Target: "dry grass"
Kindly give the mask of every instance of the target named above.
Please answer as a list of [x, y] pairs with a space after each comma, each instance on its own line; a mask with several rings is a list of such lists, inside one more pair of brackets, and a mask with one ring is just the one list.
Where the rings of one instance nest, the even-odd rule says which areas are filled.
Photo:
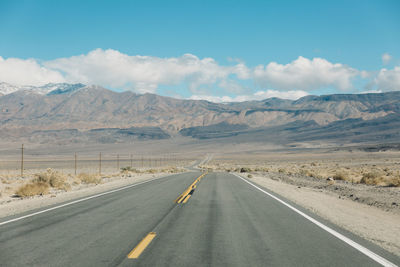
[[125, 174], [134, 173], [142, 174], [149, 173], [147, 174], [164, 173], [177, 173], [185, 171], [183, 168], [179, 168], [174, 166], [175, 167], [170, 167], [159, 169], [147, 169], [141, 170], [129, 167], [125, 167], [121, 168], [121, 173]]
[[42, 182], [31, 182], [33, 183], [26, 184], [18, 188], [19, 189], [15, 192], [17, 196], [22, 197], [26, 197], [38, 195], [43, 195], [48, 193], [49, 191], [49, 184]]
[[339, 171], [335, 173], [332, 178], [335, 180], [341, 180], [346, 181], [348, 180], [348, 176], [343, 172], [341, 171]]
[[234, 172], [239, 172], [258, 173], [272, 173], [288, 175], [294, 177], [299, 176], [306, 176], [326, 180], [331, 177], [333, 180], [370, 185], [383, 186], [400, 187], [400, 153], [375, 154], [367, 153], [363, 153], [357, 154], [350, 153], [346, 154], [338, 154], [344, 157], [339, 157], [335, 154], [317, 155], [311, 155], [309, 160], [306, 156], [287, 155], [287, 158], [282, 157], [277, 159], [262, 160], [262, 158], [236, 159], [225, 158], [223, 159], [214, 159], [202, 167], [218, 171]]
[[100, 175], [96, 174], [94, 174], [80, 173], [77, 177], [78, 180], [83, 183], [88, 184], [100, 184], [102, 181], [102, 179]]
[[68, 190], [69, 190], [71, 186], [67, 183], [67, 176], [57, 171], [51, 169], [47, 169], [46, 172], [35, 174], [35, 178], [32, 182], [41, 183], [45, 183], [54, 188], [67, 191]]

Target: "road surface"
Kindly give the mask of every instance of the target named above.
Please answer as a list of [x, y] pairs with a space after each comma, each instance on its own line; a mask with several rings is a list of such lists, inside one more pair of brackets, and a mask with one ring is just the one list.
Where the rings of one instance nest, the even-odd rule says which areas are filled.
[[[357, 249], [270, 196], [253, 186], [247, 181], [228, 173], [208, 173], [196, 182], [202, 173], [198, 171], [173, 175], [106, 194], [20, 219], [21, 215], [0, 219], [0, 266], [7, 266], [381, 266], [376, 260]], [[278, 196], [281, 199], [339, 233], [343, 234], [372, 253], [376, 253], [390, 264], [399, 264], [399, 258], [312, 215]]]

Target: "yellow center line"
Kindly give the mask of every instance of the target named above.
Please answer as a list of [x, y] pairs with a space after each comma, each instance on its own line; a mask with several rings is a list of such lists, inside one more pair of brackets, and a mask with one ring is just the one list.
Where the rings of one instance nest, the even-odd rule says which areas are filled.
[[189, 196], [188, 194], [182, 203], [186, 203], [189, 199], [191, 197], [190, 193]]
[[150, 232], [150, 233], [144, 237], [138, 245], [129, 253], [127, 257], [131, 259], [137, 259], [141, 254], [154, 238], [155, 238], [156, 234], [155, 232]]
[[179, 197], [175, 200], [175, 203], [186, 203], [190, 197], [191, 195], [188, 194], [193, 190], [191, 189], [193, 189], [197, 187], [197, 183], [208, 173], [204, 173], [197, 178], [195, 180]]

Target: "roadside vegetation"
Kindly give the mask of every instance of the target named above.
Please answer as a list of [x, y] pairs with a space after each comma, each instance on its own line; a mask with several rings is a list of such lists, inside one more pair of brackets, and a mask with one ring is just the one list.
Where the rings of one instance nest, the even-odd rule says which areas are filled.
[[137, 169], [129, 167], [122, 167], [121, 172], [101, 175], [94, 173], [83, 172], [76, 175], [70, 174], [66, 174], [50, 168], [42, 172], [25, 174], [27, 175], [22, 178], [17, 174], [0, 174], [0, 197], [9, 196], [18, 197], [22, 198], [50, 194], [54, 194], [63, 191], [68, 191], [81, 186], [90, 186], [100, 184], [114, 179], [118, 179], [138, 176], [143, 175], [163, 173], [177, 173], [184, 172], [186, 169], [173, 166], [169, 167], [161, 168], [155, 168]]
[[246, 173], [252, 175], [259, 173], [283, 174], [291, 177], [302, 176], [325, 180], [332, 185], [336, 181], [343, 181], [358, 184], [362, 184], [375, 186], [392, 187], [400, 187], [400, 166], [397, 162], [378, 164], [369, 164], [362, 162], [355, 163], [343, 161], [342, 163], [322, 161], [302, 162], [288, 162], [262, 163], [242, 164], [230, 162], [218, 161], [215, 160], [202, 167], [218, 171]]

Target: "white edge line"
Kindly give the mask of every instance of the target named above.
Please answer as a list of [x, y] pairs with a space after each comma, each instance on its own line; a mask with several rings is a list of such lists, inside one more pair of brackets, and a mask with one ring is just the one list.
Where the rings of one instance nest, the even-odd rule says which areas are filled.
[[0, 226], [13, 222], [14, 222], [27, 218], [40, 214], [57, 209], [74, 204], [98, 197], [116, 192], [123, 190], [143, 184], [153, 181], [171, 176], [172, 175], [166, 175], [168, 176], [164, 176], [149, 180], [130, 185], [115, 189], [101, 193], [87, 197], [73, 201], [57, 206], [40, 211], [29, 214], [19, 217], [5, 221], [0, 223]]
[[372, 259], [383, 266], [388, 267], [398, 267], [397, 265], [389, 261], [373, 252], [361, 245], [343, 235], [329, 227], [316, 220], [299, 210], [277, 197], [271, 194], [250, 182], [245, 179], [239, 175], [232, 173], [236, 176], [257, 189], [291, 209], [305, 218], [321, 228], [354, 248]]

